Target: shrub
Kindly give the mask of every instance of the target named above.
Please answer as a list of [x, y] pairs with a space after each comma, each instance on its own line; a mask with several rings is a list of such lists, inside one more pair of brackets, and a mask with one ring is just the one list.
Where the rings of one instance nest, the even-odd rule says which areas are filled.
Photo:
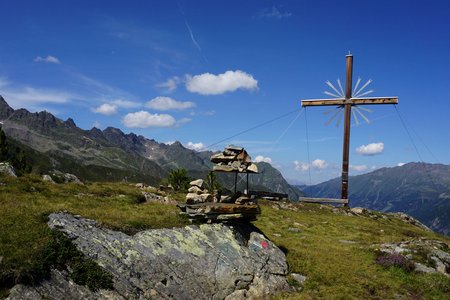
[[377, 257], [375, 261], [378, 264], [384, 267], [398, 267], [402, 269], [406, 272], [410, 272], [414, 270], [415, 266], [413, 262], [412, 262], [402, 255], [397, 253], [392, 253], [394, 254], [384, 254]]
[[221, 190], [222, 188], [221, 184], [217, 181], [217, 178], [214, 172], [210, 171], [207, 175], [205, 181], [206, 187], [210, 192], [217, 191]]
[[100, 289], [113, 289], [112, 276], [104, 270], [93, 261], [82, 258], [78, 258], [71, 263], [72, 271], [70, 277], [78, 284], [87, 286], [93, 291], [97, 291]]
[[52, 231], [52, 239], [44, 251], [44, 257], [42, 263], [38, 266], [37, 266], [32, 274], [39, 271], [38, 275], [42, 274], [44, 278], [50, 273], [50, 267], [53, 266], [59, 269], [63, 269], [69, 266], [71, 271], [69, 276], [78, 284], [88, 286], [91, 290], [96, 291], [102, 288], [105, 289], [113, 289], [112, 277], [110, 274], [93, 261], [85, 257], [73, 244], [70, 239], [63, 234], [57, 231]]
[[167, 179], [170, 184], [171, 184], [175, 191], [187, 191], [187, 190], [189, 186], [189, 182], [192, 180], [187, 175], [186, 169], [180, 168], [172, 171]]

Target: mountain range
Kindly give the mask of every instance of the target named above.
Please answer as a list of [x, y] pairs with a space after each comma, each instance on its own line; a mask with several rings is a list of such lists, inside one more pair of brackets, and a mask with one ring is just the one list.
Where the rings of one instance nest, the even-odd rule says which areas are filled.
[[[387, 168], [382, 168], [366, 174], [349, 177], [349, 200], [352, 207], [358, 206], [388, 212], [404, 212], [418, 219], [432, 229], [446, 235], [450, 235], [450, 165], [422, 163], [409, 163], [402, 166]], [[339, 198], [341, 190], [341, 178], [336, 178], [313, 186], [301, 187], [305, 194], [312, 197], [322, 197]]]
[[[126, 134], [119, 129], [111, 127], [101, 130], [95, 127], [89, 130], [84, 130], [76, 126], [74, 120], [70, 118], [64, 121], [45, 111], [33, 113], [25, 109], [13, 110], [0, 95], [0, 126], [12, 143], [25, 149], [35, 173], [45, 173], [57, 170], [72, 173], [85, 180], [94, 181], [117, 181], [144, 182], [155, 186], [175, 168], [185, 168], [189, 176], [203, 179], [212, 168], [210, 157], [215, 152], [207, 151], [199, 152], [185, 148], [179, 141], [169, 145], [132, 133]], [[410, 163], [402, 166], [390, 168], [382, 168], [363, 175], [351, 176], [349, 180], [349, 199], [352, 207], [359, 206], [382, 211], [402, 211], [415, 217], [434, 230], [450, 236], [450, 166], [439, 164]], [[288, 184], [279, 171], [267, 162], [257, 163], [260, 173], [249, 176], [250, 190], [264, 190], [288, 194], [290, 199], [295, 200], [304, 193], [306, 196], [340, 198], [340, 177], [312, 186], [294, 187]], [[219, 181], [228, 189], [232, 189], [234, 182], [234, 176], [227, 174], [218, 174]], [[245, 180], [240, 180], [238, 186], [241, 191], [245, 188]]]
[[[154, 185], [158, 184], [162, 179], [167, 177], [171, 170], [178, 168], [183, 168], [187, 170], [189, 176], [196, 178], [204, 178], [213, 165], [209, 160], [213, 152], [207, 151], [199, 152], [185, 148], [180, 142], [175, 142], [169, 145], [132, 133], [126, 134], [119, 129], [111, 127], [101, 130], [95, 127], [89, 130], [84, 130], [76, 126], [74, 120], [70, 118], [64, 121], [45, 111], [33, 113], [23, 108], [15, 110], [0, 96], [0, 120], [2, 129], [8, 138], [25, 148], [32, 161], [34, 171], [38, 173], [44, 173], [56, 170], [72, 173], [85, 180], [98, 181], [118, 181], [143, 182]], [[297, 199], [302, 193], [297, 189], [288, 184], [279, 171], [267, 163], [261, 162], [257, 163], [260, 174], [249, 176], [250, 189], [263, 190], [288, 194], [291, 199]], [[218, 178], [225, 187], [231, 189], [234, 183], [234, 176], [221, 174]], [[245, 183], [241, 180], [238, 187], [243, 188]]]

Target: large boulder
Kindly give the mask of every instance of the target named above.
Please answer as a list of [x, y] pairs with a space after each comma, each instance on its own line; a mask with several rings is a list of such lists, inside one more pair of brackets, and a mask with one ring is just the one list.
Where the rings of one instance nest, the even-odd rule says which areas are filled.
[[[287, 272], [286, 258], [283, 252], [251, 225], [203, 224], [199, 226], [189, 226], [182, 228], [147, 230], [132, 236], [102, 227], [94, 221], [66, 213], [54, 213], [49, 216], [49, 226], [63, 232], [72, 239], [77, 248], [104, 268], [112, 275], [114, 288], [107, 296], [111, 299], [125, 298], [130, 299], [223, 299], [231, 299], [238, 295], [242, 298], [264, 299], [277, 292], [289, 289], [286, 278]], [[19, 285], [12, 289], [10, 299], [21, 299], [28, 294], [37, 299], [47, 297], [56, 300], [60, 295], [54, 294], [58, 289], [47, 282], [35, 287]], [[83, 287], [78, 287], [82, 298], [92, 299], [105, 297], [105, 291], [93, 292], [87, 290]], [[52, 277], [59, 276], [60, 272], [52, 275]], [[65, 283], [61, 283], [63, 289]]]

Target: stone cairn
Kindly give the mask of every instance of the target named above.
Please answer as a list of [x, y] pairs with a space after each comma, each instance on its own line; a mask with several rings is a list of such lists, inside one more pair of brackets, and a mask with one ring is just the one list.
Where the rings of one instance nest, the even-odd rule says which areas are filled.
[[205, 188], [204, 184], [204, 180], [200, 179], [196, 179], [198, 180], [191, 181], [190, 184], [190, 188], [188, 189], [188, 193], [186, 196], [186, 204], [195, 204], [209, 202], [213, 202], [214, 198], [212, 194]]
[[251, 173], [257, 173], [258, 169], [256, 164], [252, 163], [251, 158], [245, 150], [241, 147], [230, 145], [221, 153], [216, 154], [211, 157], [211, 162], [216, 164], [213, 168], [214, 171], [228, 172]]
[[[177, 205], [181, 210], [181, 214], [187, 215], [191, 220], [196, 219], [205, 219], [209, 222], [213, 220], [220, 221], [239, 219], [254, 220], [260, 212], [259, 206], [257, 205], [255, 197], [238, 192], [228, 196], [221, 196], [219, 192], [214, 194], [206, 189], [202, 178], [191, 182], [186, 197], [186, 203]], [[213, 168], [214, 171], [234, 173], [237, 177], [237, 173], [258, 173], [257, 166], [251, 160], [251, 158], [243, 147], [229, 146], [221, 153], [216, 154], [211, 157], [211, 161], [216, 164]]]

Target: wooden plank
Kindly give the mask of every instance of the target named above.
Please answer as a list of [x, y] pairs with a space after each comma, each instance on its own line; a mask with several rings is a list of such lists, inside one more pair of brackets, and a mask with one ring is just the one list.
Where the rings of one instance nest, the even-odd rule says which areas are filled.
[[353, 104], [360, 105], [364, 105], [383, 104], [398, 104], [398, 97], [378, 97], [374, 98], [352, 98], [350, 99], [352, 103]]
[[288, 195], [283, 193], [279, 193], [263, 191], [250, 191], [249, 190], [248, 195], [252, 196], [253, 195], [257, 197], [266, 197], [282, 199], [284, 198], [288, 198]]
[[344, 204], [348, 204], [349, 200], [348, 199], [344, 199], [326, 198], [314, 198], [304, 197], [300, 197], [299, 200], [300, 202], [313, 203], [329, 203]]
[[333, 99], [319, 99], [305, 100], [301, 100], [302, 107], [313, 106], [336, 106], [348, 104], [348, 103], [358, 105], [363, 105], [386, 104], [398, 104], [398, 97], [379, 97], [375, 98], [352, 98], [348, 100], [343, 98]]
[[339, 98], [337, 99], [319, 99], [305, 100], [301, 100], [301, 104], [303, 107], [310, 106], [335, 106], [344, 105], [346, 100], [343, 98]]
[[245, 215], [250, 214], [259, 214], [260, 212], [259, 206], [256, 204], [245, 204], [239, 205], [241, 204], [227, 203], [220, 203], [206, 202], [208, 203], [203, 203], [188, 205], [186, 205], [186, 212], [189, 214], [230, 214], [241, 213]]

